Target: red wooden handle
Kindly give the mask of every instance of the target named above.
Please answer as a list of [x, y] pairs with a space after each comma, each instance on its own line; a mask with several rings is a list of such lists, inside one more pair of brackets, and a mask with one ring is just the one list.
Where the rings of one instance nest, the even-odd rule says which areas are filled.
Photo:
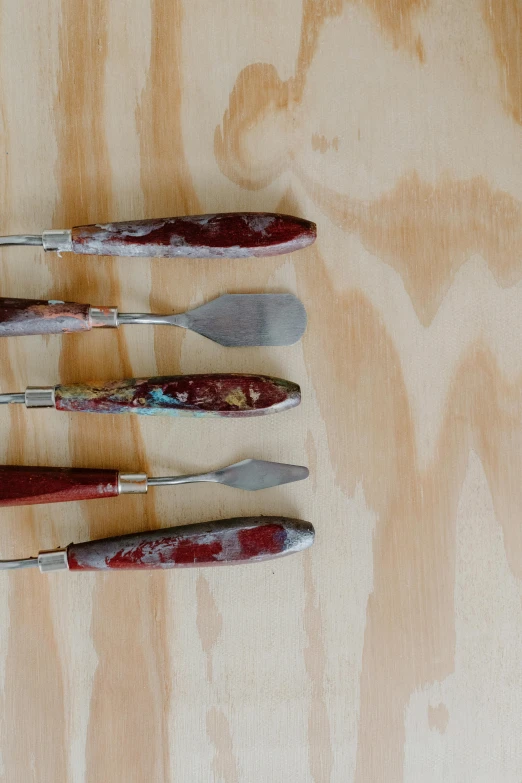
[[79, 304], [70, 302], [21, 299], [13, 298], [0, 298], [0, 336], [20, 336], [27, 335], [85, 331], [91, 329], [91, 321], [89, 313], [89, 305]]
[[311, 244], [316, 239], [316, 227], [314, 223], [292, 216], [269, 213], [224, 213], [215, 214], [100, 224], [72, 228], [72, 250], [77, 253], [118, 256], [214, 258], [237, 258], [253, 256], [268, 256], [291, 252]]
[[282, 517], [247, 517], [145, 532], [71, 545], [67, 548], [68, 566], [72, 570], [161, 569], [176, 567], [210, 566], [262, 561], [302, 550], [313, 543], [314, 533], [313, 526], [306, 522]]
[[112, 413], [129, 413], [149, 415], [166, 414], [177, 416], [255, 416], [278, 411], [293, 407], [300, 403], [300, 389], [296, 384], [280, 379], [257, 375], [227, 374], [203, 374], [181, 376], [132, 379], [86, 385], [55, 386], [55, 405], [58, 410], [85, 412]]
[[12, 506], [92, 499], [118, 496], [118, 471], [106, 470], [67, 468], [12, 466], [0, 466], [0, 506]]

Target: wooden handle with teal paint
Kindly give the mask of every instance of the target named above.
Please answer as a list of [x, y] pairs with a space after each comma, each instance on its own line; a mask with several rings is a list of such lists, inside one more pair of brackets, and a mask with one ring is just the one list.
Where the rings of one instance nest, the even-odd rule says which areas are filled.
[[300, 387], [296, 384], [282, 379], [259, 375], [231, 374], [201, 374], [191, 375], [130, 379], [108, 382], [62, 386], [55, 387], [55, 406], [57, 410], [100, 413], [129, 413], [147, 415], [162, 415], [205, 417], [209, 416], [226, 417], [258, 416], [285, 410], [300, 404]]

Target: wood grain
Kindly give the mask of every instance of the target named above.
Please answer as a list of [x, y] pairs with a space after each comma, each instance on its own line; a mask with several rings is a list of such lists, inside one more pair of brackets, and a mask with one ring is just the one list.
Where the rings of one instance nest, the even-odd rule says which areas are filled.
[[0, 581], [0, 780], [81, 783], [118, 780], [317, 783], [519, 781], [522, 776], [520, 741], [522, 609], [522, 234], [521, 21], [519, 0], [307, 0], [240, 2], [97, 0], [26, 0], [23, 15], [14, 0], [0, 7], [0, 210], [3, 234], [174, 215], [256, 210], [298, 215], [318, 224], [317, 244], [291, 255], [243, 261], [175, 261], [44, 255], [38, 248], [1, 248], [0, 296], [115, 304], [125, 312], [181, 312], [226, 292], [294, 291], [305, 301], [310, 323], [302, 343], [285, 349], [227, 349], [177, 329], [94, 330], [88, 338], [34, 336], [0, 341], [1, 392], [30, 385], [204, 372], [248, 372], [293, 379], [303, 388], [303, 404], [283, 416], [223, 421], [39, 414], [13, 406], [0, 412], [0, 463], [98, 467], [158, 475], [210, 469], [249, 456], [310, 465], [309, 481], [251, 494], [211, 485], [89, 503], [0, 509], [2, 557], [16, 557], [77, 541], [238, 515], [284, 515], [313, 521], [317, 540], [309, 553], [254, 567], [145, 574], [2, 574]]

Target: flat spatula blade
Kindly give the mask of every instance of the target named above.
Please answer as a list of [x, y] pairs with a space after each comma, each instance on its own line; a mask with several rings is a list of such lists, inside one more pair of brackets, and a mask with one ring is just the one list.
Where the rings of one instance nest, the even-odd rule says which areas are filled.
[[220, 483], [236, 488], [251, 491], [263, 489], [305, 479], [309, 476], [308, 467], [253, 459], [247, 459], [214, 472]]
[[301, 301], [293, 294], [226, 294], [185, 314], [184, 326], [224, 346], [230, 347], [249, 346], [278, 346], [291, 345], [300, 339], [306, 327], [307, 318], [305, 309]]

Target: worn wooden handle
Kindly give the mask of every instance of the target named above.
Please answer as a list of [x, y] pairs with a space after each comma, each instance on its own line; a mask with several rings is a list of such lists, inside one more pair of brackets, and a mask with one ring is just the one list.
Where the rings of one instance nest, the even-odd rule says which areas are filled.
[[314, 223], [292, 216], [269, 213], [224, 213], [216, 214], [110, 223], [76, 227], [72, 229], [72, 250], [77, 253], [118, 256], [216, 258], [237, 258], [253, 256], [269, 256], [292, 252], [310, 244], [316, 239], [316, 227]]
[[130, 379], [84, 385], [56, 386], [55, 391], [55, 406], [58, 410], [103, 413], [130, 413], [148, 415], [170, 414], [176, 416], [217, 416], [228, 417], [253, 416], [276, 412], [293, 407], [300, 403], [300, 390], [298, 385], [285, 380], [259, 375], [227, 374], [200, 374], [179, 376]]
[[21, 336], [28, 335], [86, 331], [91, 329], [90, 309], [89, 305], [51, 300], [37, 300], [10, 298], [0, 298], [0, 336]]
[[113, 470], [42, 467], [10, 466], [0, 466], [0, 506], [10, 506], [48, 503], [113, 497], [118, 495], [118, 472]]
[[280, 517], [247, 517], [145, 532], [71, 545], [67, 548], [68, 567], [72, 570], [160, 569], [178, 567], [210, 566], [261, 561], [299, 551], [311, 545], [314, 535], [313, 526], [306, 522]]

